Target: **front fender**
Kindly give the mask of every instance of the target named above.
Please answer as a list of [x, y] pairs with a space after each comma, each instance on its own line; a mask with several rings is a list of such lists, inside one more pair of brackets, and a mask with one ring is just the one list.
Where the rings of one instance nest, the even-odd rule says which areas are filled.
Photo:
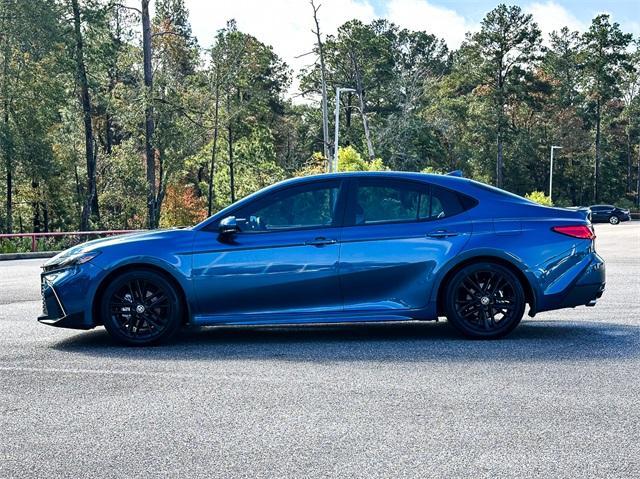
[[94, 278], [88, 291], [86, 308], [87, 322], [94, 325], [98, 324], [93, 315], [93, 307], [96, 297], [104, 286], [106, 281], [120, 272], [128, 269], [149, 267], [155, 269], [161, 270], [175, 280], [183, 291], [186, 299], [187, 313], [191, 318], [191, 308], [189, 300], [192, 296], [191, 265], [192, 254], [181, 254], [169, 255], [161, 257], [141, 254], [116, 259], [110, 255], [101, 255], [96, 258], [101, 260], [95, 264], [103, 270]]

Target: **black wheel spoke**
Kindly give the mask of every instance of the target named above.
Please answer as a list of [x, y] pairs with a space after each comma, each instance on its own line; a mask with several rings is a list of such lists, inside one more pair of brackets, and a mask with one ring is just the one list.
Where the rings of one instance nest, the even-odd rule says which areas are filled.
[[148, 308], [153, 308], [163, 304], [168, 303], [168, 298], [163, 293], [159, 292], [148, 300], [147, 305]]
[[148, 280], [138, 278], [128, 281], [112, 294], [108, 303], [109, 311], [121, 333], [129, 338], [139, 340], [152, 340], [162, 334], [167, 327], [172, 310], [170, 297], [165, 288]]
[[457, 284], [457, 289], [454, 294], [453, 305], [458, 321], [462, 321], [472, 330], [484, 334], [495, 331], [512, 321], [521, 306], [518, 301], [515, 287], [510, 276], [494, 268], [485, 270], [475, 270], [462, 277]]
[[142, 280], [136, 280], [135, 282], [136, 290], [138, 294], [138, 300], [142, 302], [144, 302], [145, 298], [145, 291], [143, 288], [142, 284]]
[[[474, 284], [472, 280], [466, 277], [462, 284], [462, 286], [467, 294], [473, 297], [474, 296], [478, 294], [479, 292], [478, 286]], [[468, 282], [470, 284], [467, 284], [467, 280]]]

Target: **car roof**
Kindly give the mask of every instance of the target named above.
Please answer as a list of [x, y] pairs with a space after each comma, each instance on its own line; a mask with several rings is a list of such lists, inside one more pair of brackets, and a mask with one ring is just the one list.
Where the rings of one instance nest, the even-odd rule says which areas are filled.
[[457, 184], [459, 186], [468, 184], [469, 180], [462, 177], [447, 175], [414, 172], [392, 171], [355, 171], [353, 172], [346, 172], [326, 173], [300, 177], [293, 178], [282, 181], [273, 185], [274, 187], [289, 184], [304, 183], [312, 181], [317, 181], [333, 179], [356, 178], [377, 178], [400, 179], [407, 179], [433, 183], [444, 186], [448, 186], [455, 189]]

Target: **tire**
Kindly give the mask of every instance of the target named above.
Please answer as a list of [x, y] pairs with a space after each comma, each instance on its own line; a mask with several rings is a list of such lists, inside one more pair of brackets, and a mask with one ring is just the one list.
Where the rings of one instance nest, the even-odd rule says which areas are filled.
[[[526, 300], [523, 287], [517, 276], [504, 266], [492, 263], [477, 263], [465, 267], [456, 273], [448, 283], [445, 293], [445, 307], [446, 315], [450, 323], [466, 337], [480, 339], [491, 339], [503, 337], [511, 332], [520, 322], [524, 313]], [[503, 307], [495, 308], [496, 304]]]
[[620, 223], [620, 218], [615, 215], [613, 215], [609, 217], [609, 223], [613, 225], [616, 225]]
[[144, 346], [166, 342], [181, 328], [182, 306], [179, 296], [174, 287], [162, 274], [149, 270], [137, 270], [123, 273], [112, 280], [107, 286], [101, 298], [100, 311], [105, 328], [116, 342], [133, 346]]

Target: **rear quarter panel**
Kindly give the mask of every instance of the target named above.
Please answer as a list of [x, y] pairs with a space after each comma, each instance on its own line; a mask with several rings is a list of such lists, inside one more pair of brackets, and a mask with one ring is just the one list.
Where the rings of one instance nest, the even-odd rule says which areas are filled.
[[[551, 306], [553, 297], [566, 291], [588, 265], [594, 252], [593, 241], [574, 238], [554, 232], [551, 227], [562, 225], [589, 224], [578, 212], [540, 206], [515, 197], [502, 198], [498, 195], [471, 188], [470, 194], [479, 200], [479, 204], [469, 212], [473, 222], [473, 233], [463, 252], [441, 270], [439, 281], [443, 280], [448, 272], [463, 262], [482, 257], [494, 257], [508, 262], [519, 269], [526, 277], [534, 297], [536, 311], [542, 311]], [[432, 301], [437, 301], [437, 291], [440, 286], [432, 293]]]

